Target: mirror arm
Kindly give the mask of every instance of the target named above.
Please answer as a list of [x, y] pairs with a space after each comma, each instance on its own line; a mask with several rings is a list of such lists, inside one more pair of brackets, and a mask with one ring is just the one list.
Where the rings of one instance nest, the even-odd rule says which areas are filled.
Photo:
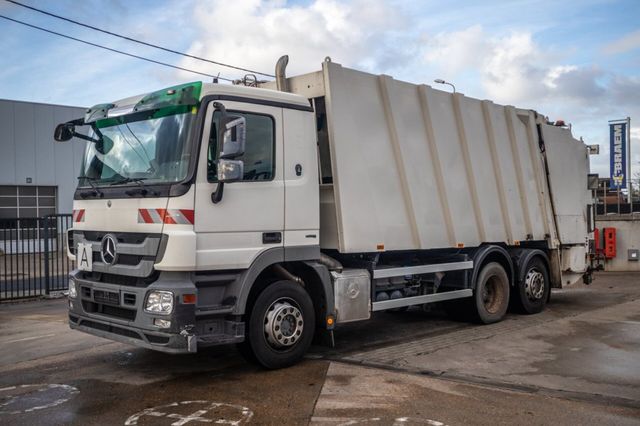
[[73, 131], [72, 133], [73, 137], [74, 137], [88, 141], [93, 143], [97, 143], [101, 141], [99, 139], [95, 139], [85, 135]]
[[[223, 128], [218, 129], [216, 152], [214, 160], [218, 159], [221, 152], [224, 130]], [[218, 102], [214, 102], [213, 105], [216, 110], [220, 110], [223, 118], [227, 116], [226, 108], [222, 103]], [[221, 118], [220, 122], [221, 124], [223, 120]]]
[[[215, 191], [211, 195], [211, 199], [214, 204], [218, 203], [222, 200], [224, 189], [224, 182], [219, 182]], [[221, 150], [221, 146], [223, 138], [221, 137], [223, 133], [223, 129], [218, 129], [219, 133], [217, 137], [218, 141], [217, 142], [215, 157], [214, 161], [218, 160]], [[227, 114], [225, 106], [219, 102], [214, 102], [213, 105], [215, 109], [221, 111], [222, 117], [226, 117]]]
[[217, 187], [215, 191], [212, 193], [211, 198], [212, 202], [215, 204], [219, 203], [222, 199], [223, 194], [224, 190], [224, 182], [219, 182]]

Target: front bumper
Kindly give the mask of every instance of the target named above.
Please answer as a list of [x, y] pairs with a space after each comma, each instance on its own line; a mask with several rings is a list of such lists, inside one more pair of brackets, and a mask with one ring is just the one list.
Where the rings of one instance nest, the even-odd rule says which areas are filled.
[[[79, 271], [73, 271], [69, 278], [75, 282], [77, 290], [77, 297], [69, 300], [69, 324], [71, 328], [101, 337], [137, 346], [169, 353], [183, 353], [196, 352], [199, 346], [208, 346], [238, 342], [244, 340], [244, 324], [222, 318], [210, 318], [198, 320], [198, 309], [195, 304], [180, 304], [183, 294], [197, 294], [197, 287], [188, 278], [188, 274], [180, 273], [163, 273], [158, 280], [146, 287], [139, 287], [99, 282], [84, 279]], [[144, 307], [147, 295], [150, 290], [162, 290], [174, 292], [174, 310], [169, 316], [145, 312]], [[169, 328], [159, 328], [153, 323], [156, 318], [171, 321]], [[110, 299], [105, 301], [105, 295], [109, 295]]]
[[86, 333], [131, 345], [155, 350], [163, 352], [176, 354], [193, 352], [197, 352], [197, 341], [194, 335], [180, 335], [165, 333], [156, 333], [150, 334], [134, 328], [88, 318], [82, 315], [77, 315], [69, 313], [69, 324], [71, 329], [76, 329]]

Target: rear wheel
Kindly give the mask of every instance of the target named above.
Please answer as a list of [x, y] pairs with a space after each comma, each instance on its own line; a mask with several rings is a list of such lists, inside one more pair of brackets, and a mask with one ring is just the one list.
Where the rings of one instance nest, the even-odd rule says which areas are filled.
[[525, 267], [524, 278], [518, 283], [517, 290], [512, 296], [514, 308], [519, 312], [525, 314], [534, 314], [543, 311], [549, 298], [550, 289], [550, 285], [548, 273], [545, 263], [541, 257], [534, 257], [528, 261]]
[[492, 262], [487, 264], [483, 267], [478, 275], [473, 297], [473, 312], [477, 320], [485, 324], [495, 323], [501, 320], [506, 313], [509, 303], [509, 294], [510, 288], [508, 276], [502, 265], [496, 262]]
[[260, 364], [269, 369], [283, 368], [294, 364], [302, 358], [310, 346], [313, 339], [315, 323], [315, 316], [311, 298], [304, 288], [292, 281], [278, 281], [265, 288], [258, 296], [253, 306], [247, 323], [246, 340], [241, 346], [241, 352], [250, 359], [252, 358]]

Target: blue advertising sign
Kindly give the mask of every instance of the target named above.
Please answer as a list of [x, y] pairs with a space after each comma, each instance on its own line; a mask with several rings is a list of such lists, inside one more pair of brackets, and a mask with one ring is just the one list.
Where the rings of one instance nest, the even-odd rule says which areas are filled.
[[610, 128], [610, 175], [611, 179], [610, 184], [610, 188], [617, 189], [622, 189], [627, 187], [627, 142], [627, 127], [628, 123], [626, 122], [615, 122], [609, 124]]

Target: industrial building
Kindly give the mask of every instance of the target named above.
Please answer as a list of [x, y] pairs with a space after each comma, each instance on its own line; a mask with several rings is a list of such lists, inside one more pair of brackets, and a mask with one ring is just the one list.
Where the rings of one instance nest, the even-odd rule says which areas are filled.
[[51, 214], [63, 213], [71, 213], [74, 192], [81, 169], [82, 160], [85, 144], [77, 139], [72, 143], [55, 143], [52, 132], [58, 123], [81, 117], [85, 108], [0, 99], [0, 219], [39, 217]]

